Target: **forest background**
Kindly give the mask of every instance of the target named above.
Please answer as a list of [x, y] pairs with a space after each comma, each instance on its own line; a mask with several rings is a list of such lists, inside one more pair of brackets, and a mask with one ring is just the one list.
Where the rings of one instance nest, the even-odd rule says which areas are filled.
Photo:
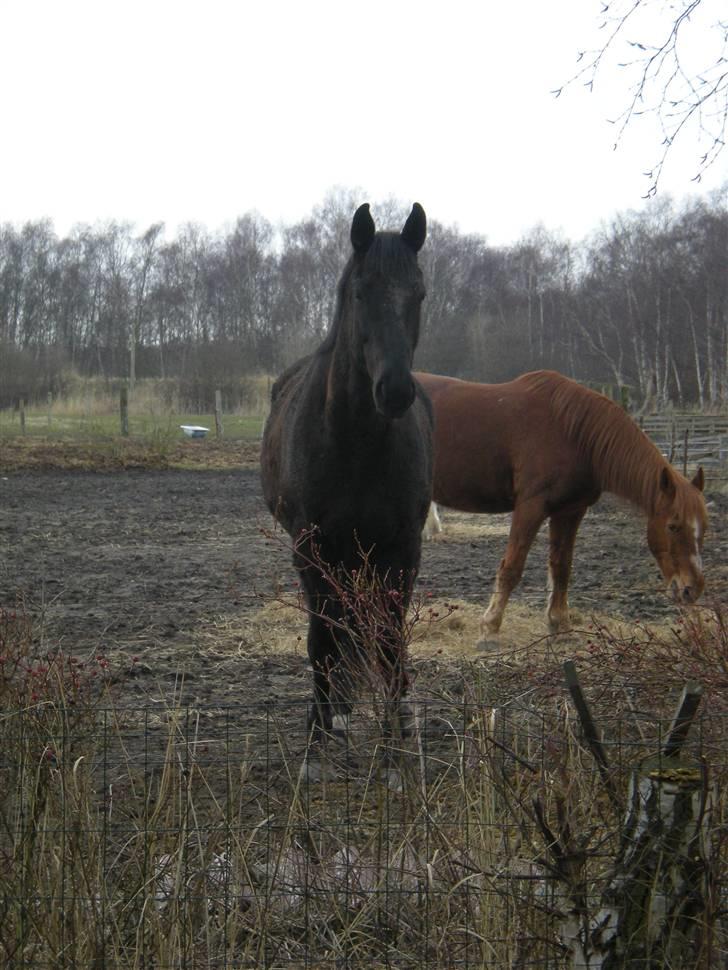
[[[72, 392], [75, 384], [94, 376], [109, 388], [154, 378], [194, 411], [210, 409], [216, 389], [222, 389], [227, 409], [245, 405], [251, 376], [276, 373], [318, 344], [330, 323], [337, 281], [350, 252], [349, 231], [352, 212], [365, 197], [359, 191], [335, 188], [298, 224], [275, 226], [258, 212], [246, 213], [219, 231], [188, 223], [169, 238], [160, 222], [141, 231], [125, 221], [77, 226], [61, 239], [48, 219], [0, 226], [0, 408]], [[484, 236], [463, 233], [429, 213], [428, 240], [421, 256], [428, 294], [416, 364], [421, 369], [489, 382], [504, 381], [532, 368], [552, 368], [611, 393], [637, 410], [695, 407], [717, 411], [728, 404], [728, 186], [708, 197], [675, 203], [662, 195], [639, 210], [619, 214], [578, 244], [538, 226], [512, 246], [491, 247]], [[371, 206], [379, 227], [401, 226], [412, 201], [391, 199]]]

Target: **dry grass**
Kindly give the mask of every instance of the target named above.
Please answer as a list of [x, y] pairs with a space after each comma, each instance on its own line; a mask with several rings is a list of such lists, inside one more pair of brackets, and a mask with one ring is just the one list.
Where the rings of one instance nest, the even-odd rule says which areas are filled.
[[[242, 732], [234, 710], [221, 722], [171, 700], [150, 712], [126, 711], [114, 698], [115, 673], [102, 658], [73, 659], [59, 652], [38, 656], [32, 623], [23, 616], [2, 615], [0, 696], [2, 758], [0, 809], [0, 951], [4, 965], [125, 968], [159, 967], [438, 966], [566, 966], [554, 913], [560, 907], [542, 858], [546, 851], [531, 807], [538, 796], [548, 819], [569, 806], [570, 822], [589, 858], [588, 893], [596, 894], [619, 842], [620, 813], [612, 812], [552, 663], [532, 674], [522, 653], [484, 655], [466, 666], [458, 691], [441, 677], [434, 703], [419, 713], [420, 731], [411, 742], [396, 742], [403, 788], [393, 792], [380, 778], [381, 725], [364, 704], [344, 776], [319, 786], [302, 785], [290, 744], [290, 724], [264, 706]], [[677, 663], [671, 686], [681, 685], [677, 661], [683, 653], [715, 679], [727, 652], [724, 620], [706, 615], [669, 636], [644, 635], [636, 646], [597, 626], [584, 646], [593, 663], [583, 662], [584, 683], [606, 735], [621, 740], [612, 752], [615, 783], [622, 792], [631, 766], [654, 749], [659, 717], [670, 713], [673, 698], [655, 695], [638, 711], [625, 689], [654, 656]], [[427, 616], [414, 631], [413, 664], [427, 664], [431, 655], [455, 672], [458, 648], [478, 626], [475, 610], [429, 603]], [[241, 651], [302, 649], [302, 616], [293, 604], [268, 604], [244, 628], [210, 631]], [[719, 795], [716, 819], [725, 815], [725, 718], [700, 728]], [[710, 844], [715, 867], [724, 874], [720, 823]], [[708, 741], [711, 732], [723, 739], [723, 749]]]
[[[695, 734], [717, 790], [708, 843], [716, 878], [712, 950], [695, 958], [694, 968], [720, 965], [727, 951], [717, 911], [726, 880], [728, 633], [721, 610], [691, 610], [678, 624], [634, 625], [600, 615], [575, 617], [576, 628], [569, 636], [545, 637], [542, 607], [512, 602], [498, 640], [479, 650], [481, 605], [430, 598], [418, 603], [409, 643], [420, 729], [412, 740], [395, 742], [403, 787], [396, 792], [382, 783], [380, 699], [364, 696], [343, 773], [319, 787], [299, 782], [300, 744], [292, 739], [291, 715], [302, 725], [304, 713], [265, 706], [214, 714], [171, 698], [128, 712], [114, 695], [114, 682], [128, 674], [86, 657], [83, 670], [61, 653], [38, 655], [38, 638], [28, 618], [4, 615], [0, 633], [0, 966], [141, 968], [145, 967], [358, 967], [403, 966], [567, 967], [569, 961], [558, 936], [560, 901], [543, 860], [547, 853], [532, 806], [537, 797], [551, 821], [567, 811], [588, 863], [588, 892], [594, 907], [620, 840], [621, 814], [610, 805], [563, 688], [561, 662], [574, 657], [610, 750], [615, 785], [623, 798], [631, 768], [652, 752], [686, 678], [706, 685], [705, 716]], [[204, 663], [219, 658], [276, 656], [305, 662], [306, 617], [293, 596], [192, 632]], [[501, 519], [461, 524], [473, 538], [505, 527]], [[179, 460], [217, 460], [196, 442], [184, 442]], [[240, 445], [224, 443], [219, 454], [240, 461]]]
[[474, 515], [438, 507], [438, 511], [443, 527], [443, 531], [433, 537], [431, 541], [437, 543], [455, 541], [476, 541], [483, 538], [507, 540], [510, 527], [510, 515], [490, 516]]
[[208, 469], [253, 468], [258, 466], [260, 447], [258, 441], [222, 440], [175, 440], [171, 438], [142, 439], [115, 437], [99, 438], [92, 440], [59, 440], [19, 436], [3, 440], [0, 444], [0, 472], [59, 470], [111, 472], [130, 469]]
[[[119, 389], [110, 390], [108, 383], [99, 380], [77, 381], [73, 392], [54, 401], [50, 410], [41, 404], [24, 409], [24, 426], [19, 412], [12, 409], [0, 410], [0, 473], [42, 469], [115, 471], [133, 468], [139, 469], [180, 468], [184, 469], [250, 467], [258, 463], [259, 440], [268, 406], [270, 379], [264, 376], [245, 379], [245, 405], [223, 414], [223, 438], [215, 439], [215, 414], [192, 414], [182, 409], [174, 382], [147, 380], [138, 382], [128, 404], [128, 437], [121, 434]], [[192, 440], [183, 437], [182, 424], [203, 425], [211, 430], [206, 439]]]
[[[671, 623], [653, 623], [646, 627], [641, 623], [615, 619], [613, 614], [592, 613], [587, 617], [572, 610], [574, 629], [568, 634], [546, 635], [543, 611], [523, 603], [511, 602], [501, 633], [484, 643], [480, 631], [483, 606], [458, 599], [428, 598], [417, 602], [417, 608], [421, 614], [409, 650], [414, 659], [428, 659], [435, 656], [457, 662], [478, 661], [485, 665], [495, 659], [524, 667], [540, 664], [560, 663], [565, 658], [588, 653], [587, 645], [594, 636], [595, 629], [608, 628], [615, 643], [646, 638], [657, 639], [669, 636], [673, 628]], [[230, 649], [247, 653], [284, 655], [290, 652], [305, 656], [306, 615], [297, 597], [291, 594], [266, 603], [243, 616], [229, 618], [199, 633], [221, 650]]]

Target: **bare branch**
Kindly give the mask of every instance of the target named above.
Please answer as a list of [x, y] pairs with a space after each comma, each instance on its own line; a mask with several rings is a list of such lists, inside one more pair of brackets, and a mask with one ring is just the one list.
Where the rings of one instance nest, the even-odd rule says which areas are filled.
[[[664, 4], [658, 19], [644, 20], [652, 7], [644, 0], [623, 0], [615, 4], [605, 4], [602, 12], [607, 16], [600, 28], [607, 36], [600, 48], [586, 52], [580, 49], [577, 59], [579, 70], [554, 93], [558, 96], [577, 80], [592, 91], [598, 79], [615, 68], [626, 73], [627, 96], [625, 104], [612, 121], [617, 127], [616, 148], [629, 127], [642, 117], [654, 117], [662, 131], [661, 150], [649, 171], [649, 184], [645, 197], [654, 196], [670, 152], [678, 140], [688, 138], [687, 129], [697, 135], [696, 171], [693, 180], [697, 181], [722, 152], [728, 111], [728, 26], [719, 19], [709, 20], [709, 0], [683, 0], [671, 5]], [[708, 50], [707, 37], [719, 43], [710, 53], [703, 55], [708, 61], [696, 67], [689, 63], [697, 50]], [[618, 57], [619, 50], [631, 52], [634, 56]], [[702, 23], [697, 23], [699, 10], [703, 17]]]

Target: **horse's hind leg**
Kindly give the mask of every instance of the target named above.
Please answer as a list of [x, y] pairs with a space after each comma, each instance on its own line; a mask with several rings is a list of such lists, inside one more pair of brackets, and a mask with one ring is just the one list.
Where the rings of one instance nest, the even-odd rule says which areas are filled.
[[564, 632], [570, 628], [568, 600], [568, 587], [571, 571], [575, 541], [578, 529], [586, 511], [586, 507], [552, 515], [549, 522], [550, 543], [549, 566], [549, 596], [546, 614], [551, 633]]
[[510, 595], [520, 580], [529, 550], [540, 527], [546, 516], [543, 502], [539, 499], [533, 499], [522, 504], [517, 505], [513, 512], [508, 542], [504, 556], [497, 571], [495, 587], [489, 605], [482, 618], [482, 631], [485, 636], [495, 634], [499, 631]]
[[435, 502], [431, 502], [429, 507], [428, 512], [423, 529], [423, 538], [430, 540], [443, 531], [442, 523], [437, 506]]

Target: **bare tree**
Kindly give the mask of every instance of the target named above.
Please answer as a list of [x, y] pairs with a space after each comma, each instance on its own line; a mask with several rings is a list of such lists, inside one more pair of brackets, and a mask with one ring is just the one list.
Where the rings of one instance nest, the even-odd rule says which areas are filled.
[[649, 181], [646, 197], [654, 196], [669, 153], [677, 141], [695, 139], [695, 182], [715, 162], [725, 146], [724, 136], [728, 114], [728, 20], [724, 4], [717, 0], [665, 0], [657, 4], [648, 0], [605, 0], [602, 5], [600, 30], [604, 39], [597, 49], [579, 51], [579, 68], [575, 75], [554, 93], [558, 96], [567, 86], [583, 82], [591, 91], [599, 78], [615, 69], [623, 73], [627, 87], [626, 99], [613, 121], [617, 129], [615, 147], [628, 127], [644, 116], [656, 118], [660, 127], [662, 140], [653, 163], [645, 174]]
[[135, 241], [136, 251], [133, 269], [135, 278], [134, 295], [135, 308], [131, 321], [132, 325], [129, 336], [129, 391], [133, 392], [136, 379], [136, 352], [141, 337], [142, 323], [150, 274], [154, 262], [156, 246], [164, 227], [163, 223], [156, 223], [151, 226]]

